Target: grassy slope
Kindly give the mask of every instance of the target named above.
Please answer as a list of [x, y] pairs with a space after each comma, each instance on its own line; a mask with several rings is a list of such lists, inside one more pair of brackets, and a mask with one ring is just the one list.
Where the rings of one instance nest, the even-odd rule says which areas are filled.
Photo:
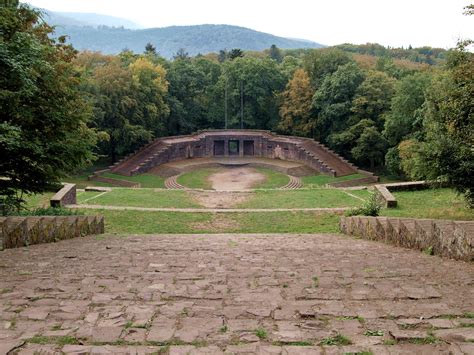
[[211, 183], [208, 179], [210, 175], [214, 174], [216, 172], [220, 170], [217, 168], [204, 168], [198, 170], [187, 172], [179, 176], [177, 180], [178, 183], [188, 188], [199, 189], [212, 189]]
[[269, 189], [278, 188], [284, 186], [289, 183], [289, 177], [285, 174], [270, 169], [262, 168], [256, 168], [257, 171], [262, 174], [266, 177], [265, 181], [254, 186], [254, 188]]
[[399, 217], [424, 218], [446, 219], [465, 220], [474, 220], [474, 210], [469, 210], [466, 206], [461, 196], [459, 196], [451, 189], [443, 188], [445, 189], [432, 189], [416, 191], [394, 192], [393, 194], [396, 198], [398, 202], [398, 207], [391, 209], [383, 209], [380, 214], [386, 216]]
[[142, 188], [164, 188], [164, 178], [156, 175], [150, 174], [143, 174], [132, 176], [123, 176], [123, 175], [106, 172], [107, 173], [101, 174], [105, 177], [121, 180], [123, 180], [140, 183]]
[[364, 175], [360, 174], [351, 174], [353, 175], [349, 175], [340, 177], [333, 177], [325, 175], [315, 175], [302, 177], [302, 181], [303, 181], [305, 187], [320, 187], [329, 183], [344, 181], [351, 180], [364, 177]]
[[[238, 206], [238, 208], [305, 208], [328, 207], [350, 207], [359, 205], [362, 201], [348, 195], [341, 190], [331, 189], [304, 189], [300, 190], [263, 191], [256, 191], [254, 197]], [[357, 196], [364, 198], [368, 196], [368, 192], [364, 190], [357, 192]]]
[[102, 210], [83, 210], [87, 214], [99, 214], [105, 216], [106, 228], [106, 233], [129, 234], [177, 233], [337, 233], [339, 216], [327, 213], [320, 214], [311, 212], [283, 213], [229, 213], [223, 214], [215, 213], [187, 213], [165, 212], [120, 211]]
[[[171, 208], [187, 208], [198, 207], [200, 206], [193, 202], [186, 192], [177, 190], [163, 190], [143, 189], [132, 189], [121, 188], [113, 190], [86, 202], [87, 204], [102, 205], [127, 206], [140, 207]], [[78, 202], [80, 203], [99, 194], [95, 192], [84, 192], [78, 194]]]

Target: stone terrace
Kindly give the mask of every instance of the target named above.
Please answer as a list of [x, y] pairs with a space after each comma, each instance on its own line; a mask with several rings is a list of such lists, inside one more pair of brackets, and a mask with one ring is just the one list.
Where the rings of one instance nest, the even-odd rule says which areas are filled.
[[[340, 235], [155, 235], [157, 236], [90, 237], [0, 252], [0, 354], [17, 346], [18, 353], [51, 352], [61, 349], [67, 353], [148, 353], [162, 351], [172, 353], [262, 353], [283, 354], [322, 353], [331, 354], [366, 351], [378, 354], [407, 353], [474, 353], [474, 332], [472, 314], [474, 310], [474, 265], [432, 256], [375, 242], [348, 238]], [[341, 346], [338, 334], [345, 336], [353, 344]]]

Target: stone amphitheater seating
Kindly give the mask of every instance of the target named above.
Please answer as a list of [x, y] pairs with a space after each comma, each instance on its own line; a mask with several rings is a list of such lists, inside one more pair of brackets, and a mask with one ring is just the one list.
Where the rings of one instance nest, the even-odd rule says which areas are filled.
[[[249, 156], [279, 159], [300, 162], [319, 172], [335, 176], [342, 176], [361, 172], [358, 168], [334, 152], [318, 142], [307, 138], [276, 135], [268, 131], [248, 130], [216, 130], [212, 131], [203, 131], [193, 135], [159, 138], [126, 157], [110, 168], [113, 173], [129, 176], [146, 172], [153, 168], [169, 162], [191, 158], [215, 157], [217, 142], [221, 142], [220, 149], [224, 149], [224, 152], [219, 151], [221, 157], [231, 156], [232, 152], [228, 151], [229, 141], [238, 142], [240, 148], [237, 155], [244, 158]], [[364, 175], [372, 176], [370, 173], [363, 172]], [[376, 182], [377, 177], [373, 176]]]

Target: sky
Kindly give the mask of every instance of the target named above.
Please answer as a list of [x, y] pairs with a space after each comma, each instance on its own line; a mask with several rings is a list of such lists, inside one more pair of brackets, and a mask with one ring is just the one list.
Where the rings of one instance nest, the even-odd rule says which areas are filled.
[[346, 43], [360, 44], [374, 42], [387, 46], [398, 47], [411, 45], [417, 47], [426, 45], [434, 47], [449, 48], [454, 47], [459, 38], [474, 38], [474, 16], [463, 16], [463, 7], [474, 2], [474, 0], [286, 0], [240, 0], [234, 1], [216, 0], [37, 0], [28, 0], [32, 5], [54, 11], [99, 13], [128, 19], [145, 28], [178, 25], [213, 24], [225, 24], [241, 26], [283, 37], [300, 38], [310, 40], [327, 45]]

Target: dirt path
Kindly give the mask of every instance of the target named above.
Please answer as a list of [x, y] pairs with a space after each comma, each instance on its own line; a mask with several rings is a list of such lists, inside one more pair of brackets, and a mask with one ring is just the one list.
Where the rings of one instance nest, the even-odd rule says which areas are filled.
[[[474, 353], [474, 321], [468, 313], [474, 311], [473, 283], [474, 264], [452, 261], [381, 243], [349, 238], [338, 235], [233, 235], [218, 234], [214, 235], [158, 235], [118, 237], [110, 236], [77, 238], [60, 242], [0, 251], [0, 354], [19, 346], [19, 354], [50, 353], [61, 350], [65, 353], [159, 353], [158, 344], [172, 346], [161, 349], [163, 353], [182, 354], [260, 353], [269, 354], [336, 354], [368, 352], [375, 354], [403, 354]], [[43, 345], [24, 341], [31, 338], [39, 339]]]
[[256, 169], [248, 167], [235, 167], [229, 168], [222, 169], [211, 175], [208, 178], [212, 185], [212, 188], [217, 191], [236, 191], [247, 190], [252, 188], [266, 179], [265, 175], [257, 171]]
[[253, 196], [253, 192], [227, 192], [221, 191], [221, 192], [191, 191], [186, 191], [191, 197], [192, 199], [205, 208], [216, 209], [228, 209], [243, 203]]
[[328, 208], [285, 208], [263, 209], [255, 209], [247, 208], [249, 209], [227, 208], [162, 208], [144, 207], [124, 206], [98, 205], [83, 204], [79, 205], [68, 205], [67, 208], [84, 209], [94, 209], [117, 210], [131, 210], [142, 211], [165, 212], [199, 213], [232, 213], [239, 212], [237, 213], [254, 212], [284, 212], [307, 211], [342, 212], [351, 209], [350, 207]]

